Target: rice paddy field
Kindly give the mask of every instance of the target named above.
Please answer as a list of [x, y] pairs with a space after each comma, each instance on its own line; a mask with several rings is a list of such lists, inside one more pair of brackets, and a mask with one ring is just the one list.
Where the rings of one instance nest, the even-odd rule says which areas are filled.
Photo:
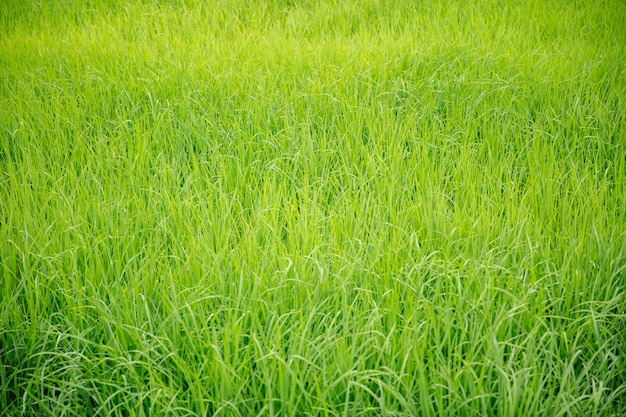
[[0, 5], [0, 416], [621, 416], [626, 414], [626, 3], [621, 0], [438, 1], [378, 0], [157, 1], [1, 0]]

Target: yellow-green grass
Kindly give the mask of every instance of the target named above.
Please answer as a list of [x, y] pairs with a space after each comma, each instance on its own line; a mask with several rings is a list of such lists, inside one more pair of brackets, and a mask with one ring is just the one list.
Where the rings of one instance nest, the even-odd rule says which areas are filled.
[[626, 413], [626, 5], [623, 1], [262, 1], [45, 1], [3, 0], [0, 4], [0, 415], [229, 416], [381, 415], [386, 416], [617, 416]]

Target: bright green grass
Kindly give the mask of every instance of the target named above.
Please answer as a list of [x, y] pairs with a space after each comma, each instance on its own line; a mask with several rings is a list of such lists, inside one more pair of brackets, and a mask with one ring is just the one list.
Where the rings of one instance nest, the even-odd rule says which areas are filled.
[[617, 416], [626, 413], [626, 5], [622, 0], [437, 2], [423, 1], [148, 1], [138, 2], [2, 0], [0, 16], [0, 415], [108, 416], [403, 415], [430, 416]]

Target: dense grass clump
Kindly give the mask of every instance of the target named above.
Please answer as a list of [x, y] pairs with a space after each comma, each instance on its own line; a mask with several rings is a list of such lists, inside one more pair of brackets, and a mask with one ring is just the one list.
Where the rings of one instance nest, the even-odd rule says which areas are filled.
[[617, 416], [626, 414], [626, 6], [623, 1], [486, 1], [472, 2], [364, 0], [360, 1], [86, 1], [4, 0], [0, 5], [0, 415], [203, 416], [350, 416]]

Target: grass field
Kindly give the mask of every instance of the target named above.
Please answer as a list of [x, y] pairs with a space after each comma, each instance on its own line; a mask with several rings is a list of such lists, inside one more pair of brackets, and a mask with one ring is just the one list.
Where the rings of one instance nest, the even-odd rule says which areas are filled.
[[361, 0], [172, 1], [1, 0], [0, 13], [0, 416], [620, 416], [626, 413], [626, 7], [624, 0], [424, 1]]

